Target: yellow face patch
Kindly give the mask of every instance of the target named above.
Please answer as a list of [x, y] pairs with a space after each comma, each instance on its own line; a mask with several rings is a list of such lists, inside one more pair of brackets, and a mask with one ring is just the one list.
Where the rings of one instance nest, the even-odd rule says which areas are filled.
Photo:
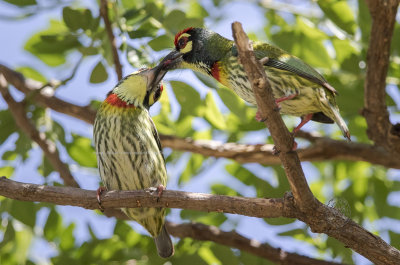
[[146, 94], [147, 88], [147, 79], [146, 77], [141, 75], [136, 72], [129, 76], [114, 89], [116, 94], [122, 99], [128, 102], [132, 101], [130, 100], [135, 100], [141, 103], [144, 99]]
[[186, 33], [182, 33], [177, 40], [177, 47], [181, 53], [187, 53], [191, 51], [192, 49], [193, 42], [190, 39], [189, 41], [190, 34]]

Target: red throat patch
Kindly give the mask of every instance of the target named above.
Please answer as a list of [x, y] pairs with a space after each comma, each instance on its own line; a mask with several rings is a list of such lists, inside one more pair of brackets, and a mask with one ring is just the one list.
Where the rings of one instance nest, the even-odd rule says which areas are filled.
[[211, 70], [211, 74], [217, 81], [221, 82], [220, 77], [220, 70], [219, 61], [216, 61], [212, 66]]
[[109, 104], [109, 105], [121, 108], [134, 108], [136, 107], [132, 104], [128, 104], [124, 101], [119, 98], [116, 94], [112, 93], [110, 93], [107, 97], [105, 101]]
[[192, 29], [194, 28], [192, 27], [188, 27], [190, 28], [187, 28], [179, 32], [175, 35], [174, 44], [176, 48], [178, 41], [178, 40], [181, 35], [191, 30]]

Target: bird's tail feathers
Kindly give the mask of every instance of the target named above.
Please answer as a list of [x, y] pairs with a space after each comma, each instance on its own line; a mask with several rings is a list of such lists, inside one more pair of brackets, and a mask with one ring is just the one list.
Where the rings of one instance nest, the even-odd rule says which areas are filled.
[[165, 258], [171, 257], [174, 253], [174, 247], [169, 234], [166, 229], [165, 225], [163, 225], [161, 232], [158, 236], [154, 238], [158, 253], [160, 257]]
[[350, 137], [350, 133], [346, 123], [345, 122], [341, 116], [338, 108], [329, 104], [334, 116], [333, 118], [338, 126], [342, 132], [344, 136], [344, 137], [348, 139], [348, 141], [351, 141]]

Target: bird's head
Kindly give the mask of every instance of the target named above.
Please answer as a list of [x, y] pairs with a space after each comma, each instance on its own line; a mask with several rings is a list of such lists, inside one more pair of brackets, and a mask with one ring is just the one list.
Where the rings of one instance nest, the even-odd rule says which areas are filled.
[[166, 57], [175, 58], [171, 64], [170, 69], [179, 68], [189, 68], [206, 74], [210, 74], [211, 69], [214, 63], [219, 60], [232, 48], [233, 42], [212, 31], [202, 28], [194, 28], [190, 27], [183, 30], [176, 34], [174, 41], [175, 49]]
[[119, 97], [115, 100], [120, 100], [119, 105], [127, 106], [131, 105], [131, 106], [148, 108], [158, 101], [163, 91], [163, 86], [161, 82], [166, 73], [174, 64], [163, 63], [166, 61], [171, 61], [175, 58], [170, 55], [165, 57], [159, 65], [151, 69], [145, 68], [139, 70], [123, 78], [114, 88], [110, 93]]

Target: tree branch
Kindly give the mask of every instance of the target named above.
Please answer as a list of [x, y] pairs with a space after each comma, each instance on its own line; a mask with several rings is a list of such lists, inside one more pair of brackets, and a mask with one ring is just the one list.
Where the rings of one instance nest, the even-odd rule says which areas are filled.
[[209, 226], [199, 223], [194, 223], [176, 224], [167, 222], [167, 229], [170, 234], [176, 237], [182, 238], [189, 237], [198, 240], [203, 240], [212, 241], [219, 244], [249, 252], [254, 255], [270, 260], [278, 264], [315, 265], [338, 265], [343, 263], [330, 262], [311, 258], [293, 253], [287, 252], [279, 248], [275, 248], [265, 243], [262, 243], [256, 240], [249, 239], [233, 231], [229, 232], [225, 232], [214, 226]]
[[[180, 208], [208, 212], [230, 213], [254, 217], [269, 218], [282, 217], [290, 214], [284, 212], [284, 204], [283, 199], [273, 199], [255, 198], [237, 197], [186, 192], [179, 191], [165, 190], [160, 200], [157, 193], [149, 190], [133, 190], [131, 191], [105, 191], [102, 195], [101, 199], [102, 205], [105, 209], [126, 207], [129, 208], [152, 207]], [[0, 195], [13, 199], [27, 201], [38, 201], [52, 203], [59, 205], [67, 205], [76, 206], [92, 210], [99, 209], [95, 191], [93, 191], [70, 187], [61, 187], [30, 184], [13, 181], [4, 177], [0, 179]]]
[[364, 89], [365, 89], [363, 115], [365, 116], [368, 126], [367, 133], [370, 139], [376, 144], [384, 147], [388, 150], [400, 156], [400, 124], [392, 125], [389, 119], [389, 115], [386, 104], [386, 80], [389, 64], [390, 48], [399, 1], [400, 0], [366, 0], [367, 4], [370, 10], [372, 21], [370, 40], [367, 56], [367, 71]]
[[238, 49], [240, 61], [244, 68], [252, 86], [256, 99], [258, 110], [265, 119], [265, 123], [270, 131], [273, 140], [279, 151], [279, 157], [282, 163], [291, 187], [296, 202], [303, 210], [311, 209], [318, 206], [318, 202], [313, 195], [308, 185], [300, 164], [300, 160], [296, 152], [292, 151], [294, 140], [284, 123], [278, 111], [274, 110], [275, 100], [273, 96], [272, 89], [269, 83], [264, 69], [260, 63], [255, 57], [252, 46], [247, 36], [244, 32], [239, 22], [234, 22], [232, 25], [233, 36]]
[[[299, 156], [302, 161], [346, 160], [355, 161], [363, 161], [384, 166], [390, 168], [400, 168], [400, 160], [379, 146], [375, 146], [361, 143], [333, 140], [329, 138], [312, 136], [300, 131], [298, 135], [314, 143], [306, 148], [297, 150]], [[232, 143], [223, 143], [216, 141], [200, 140], [196, 140], [165, 135], [160, 135], [163, 147], [169, 147], [175, 150], [187, 151], [201, 154], [205, 156], [220, 157], [231, 159], [241, 163], [258, 163], [270, 165], [276, 165], [281, 163], [279, 157], [273, 154], [273, 146], [268, 144], [258, 145], [251, 145]], [[32, 96], [34, 100], [44, 107], [48, 107], [56, 111], [76, 118], [91, 124], [94, 122], [96, 111], [89, 106], [79, 106], [55, 97], [52, 87], [46, 87], [38, 93], [35, 92], [44, 86], [42, 83], [26, 79], [19, 73], [5, 66], [0, 64], [0, 73], [3, 74], [8, 82], [28, 97]]]
[[105, 24], [105, 28], [110, 42], [112, 52], [115, 66], [115, 70], [119, 81], [122, 79], [122, 65], [121, 65], [116, 45], [116, 41], [113, 32], [111, 23], [109, 19], [108, 12], [108, 1], [106, 0], [101, 0], [100, 7], [100, 15], [103, 19]]
[[[108, 213], [115, 213], [119, 218], [126, 219], [117, 208], [126, 207], [164, 207], [189, 209], [207, 212], [211, 211], [238, 214], [248, 216], [271, 218], [278, 217], [298, 218], [306, 223], [315, 232], [324, 233], [336, 238], [349, 247], [355, 250], [376, 264], [396, 264], [400, 258], [400, 252], [385, 242], [380, 238], [372, 234], [333, 208], [323, 205], [317, 208], [313, 214], [306, 214], [299, 209], [292, 196], [288, 194], [282, 199], [247, 198], [165, 190], [159, 201], [157, 194], [149, 191], [139, 190], [135, 191], [107, 191], [102, 198], [102, 204]], [[2, 176], [0, 180], [0, 195], [16, 200], [44, 202], [82, 207], [88, 209], [98, 209], [96, 191], [92, 191], [69, 187], [57, 187], [23, 183], [10, 180]], [[197, 231], [192, 237], [201, 240], [208, 239], [219, 243], [226, 242], [228, 234], [222, 234], [221, 239], [217, 239], [215, 235], [210, 235], [204, 231], [204, 236]], [[189, 232], [181, 232], [181, 234], [172, 227], [171, 234], [178, 236], [190, 236]], [[244, 249], [256, 255], [260, 252], [260, 257], [265, 249], [254, 249], [250, 250]], [[236, 237], [240, 242], [233, 241], [227, 246], [238, 247], [243, 240]]]
[[24, 107], [21, 103], [15, 101], [9, 92], [7, 87], [7, 83], [2, 75], [0, 75], [0, 90], [3, 97], [7, 103], [16, 123], [25, 134], [31, 138], [31, 140], [37, 143], [43, 151], [44, 154], [51, 164], [55, 170], [59, 172], [60, 176], [64, 181], [66, 185], [74, 187], [79, 187], [78, 183], [74, 179], [67, 165], [61, 161], [56, 145], [54, 143], [47, 139], [44, 133], [40, 133], [27, 117], [25, 112]]

